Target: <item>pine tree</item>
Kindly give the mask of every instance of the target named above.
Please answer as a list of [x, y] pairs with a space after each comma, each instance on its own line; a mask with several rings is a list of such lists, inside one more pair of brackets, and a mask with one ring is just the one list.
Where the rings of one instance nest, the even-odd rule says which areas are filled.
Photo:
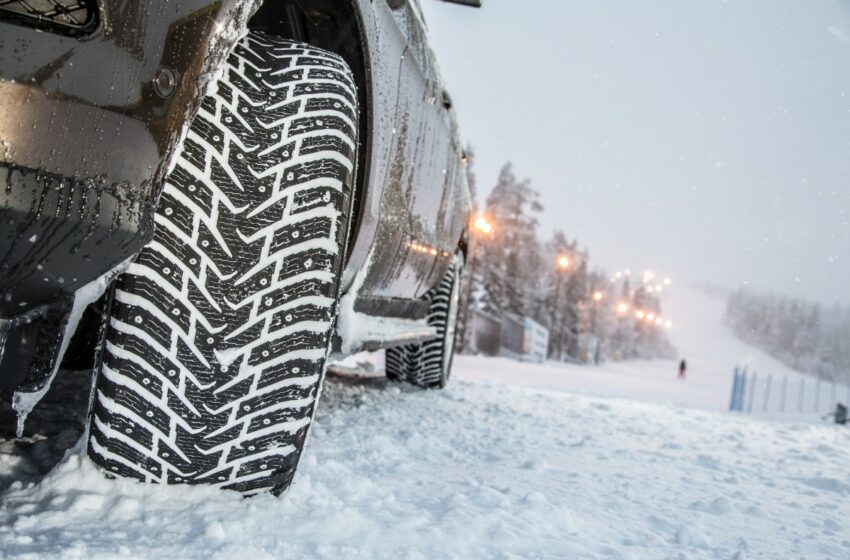
[[574, 263], [577, 252], [575, 241], [569, 242], [563, 232], [557, 230], [551, 239], [546, 245], [541, 270], [545, 271], [540, 276], [543, 283], [541, 291], [544, 295], [542, 299], [542, 307], [538, 312], [539, 321], [550, 329], [549, 350], [549, 357], [557, 357], [562, 345], [562, 334], [560, 330], [565, 323], [565, 317], [567, 297], [565, 290], [566, 282], [570, 272], [569, 267], [565, 269], [558, 265], [558, 259], [566, 256], [570, 263]]
[[537, 236], [538, 221], [536, 216], [542, 209], [539, 200], [539, 194], [531, 187], [529, 179], [518, 181], [509, 162], [502, 168], [496, 185], [487, 200], [485, 211], [495, 224], [493, 236], [482, 250], [482, 276], [485, 295], [483, 303], [486, 310], [500, 317], [507, 313], [523, 315], [531, 308], [533, 294], [528, 288], [535, 283], [535, 267], [539, 254]]
[[566, 284], [566, 297], [564, 321], [560, 328], [563, 333], [561, 352], [565, 351], [571, 361], [581, 361], [580, 346], [582, 336], [587, 332], [588, 324], [588, 303], [587, 264], [584, 255], [580, 255], [574, 271], [570, 274]]
[[618, 301], [618, 303], [624, 303], [627, 308], [627, 312], [617, 315], [616, 324], [612, 345], [612, 351], [616, 360], [623, 360], [632, 358], [635, 354], [636, 337], [634, 317], [634, 310], [629, 278], [627, 276], [623, 282]]
[[743, 290], [731, 294], [727, 302], [726, 322], [739, 338], [763, 350], [794, 369], [829, 380], [850, 381], [850, 309], [837, 306], [824, 310], [816, 303], [770, 295], [762, 295]]
[[[509, 162], [501, 169], [496, 185], [486, 200], [483, 212], [494, 227], [492, 235], [474, 245], [468, 258], [469, 304], [494, 316], [504, 318], [510, 316], [529, 317], [550, 328], [549, 358], [578, 362], [596, 362], [609, 358], [618, 359], [669, 356], [672, 350], [663, 332], [654, 324], [650, 326], [637, 321], [632, 313], [619, 315], [615, 311], [618, 300], [629, 302], [630, 310], [640, 306], [660, 314], [660, 302], [641, 289], [632, 294], [627, 279], [618, 299], [603, 270], [589, 272], [589, 252], [578, 250], [578, 244], [559, 231], [545, 244], [538, 240], [538, 214], [543, 210], [538, 194], [527, 179], [518, 181]], [[474, 184], [475, 178], [472, 168], [474, 154], [469, 147], [467, 171], [469, 184]], [[559, 267], [557, 263], [560, 256], [567, 256], [570, 267]], [[604, 293], [603, 299], [594, 301], [593, 292], [598, 290]], [[597, 342], [596, 350], [589, 344], [593, 336]], [[462, 321], [467, 321], [467, 313], [462, 313]], [[465, 333], [464, 323], [460, 324], [461, 333]]]

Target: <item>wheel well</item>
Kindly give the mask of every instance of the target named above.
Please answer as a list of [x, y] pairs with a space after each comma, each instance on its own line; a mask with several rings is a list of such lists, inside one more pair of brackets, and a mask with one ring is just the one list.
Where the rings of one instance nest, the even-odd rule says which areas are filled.
[[368, 176], [369, 156], [371, 147], [369, 98], [371, 94], [367, 71], [369, 63], [367, 46], [362, 34], [362, 24], [355, 0], [267, 0], [261, 5], [248, 24], [250, 30], [259, 31], [309, 44], [341, 56], [351, 69], [357, 86], [359, 113], [359, 133], [357, 166], [353, 196], [351, 235], [348, 241], [349, 255], [361, 217], [363, 194]]

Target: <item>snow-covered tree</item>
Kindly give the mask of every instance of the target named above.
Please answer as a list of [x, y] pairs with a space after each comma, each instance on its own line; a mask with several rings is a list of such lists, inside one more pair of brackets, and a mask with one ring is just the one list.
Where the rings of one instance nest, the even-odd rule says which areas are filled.
[[[620, 293], [603, 270], [590, 271], [590, 253], [560, 231], [556, 231], [549, 241], [542, 243], [538, 238], [538, 215], [543, 209], [537, 192], [528, 180], [518, 180], [509, 162], [501, 170], [497, 183], [487, 198], [482, 213], [494, 224], [491, 236], [473, 238], [468, 264], [467, 305], [497, 317], [526, 316], [550, 329], [549, 358], [582, 363], [596, 363], [607, 359], [670, 356], [673, 351], [660, 327], [636, 324], [634, 317], [617, 314], [616, 307], [619, 301], [642, 305], [660, 314], [660, 302], [644, 292], [631, 291], [627, 282]], [[470, 313], [465, 309], [460, 313], [462, 345], [470, 340], [465, 328]], [[565, 257], [568, 266], [558, 265], [560, 257]], [[470, 159], [467, 171], [474, 182]]]
[[481, 274], [485, 293], [483, 303], [486, 311], [498, 315], [509, 313], [524, 315], [533, 307], [532, 295], [527, 287], [537, 284], [537, 268], [539, 253], [537, 234], [538, 222], [537, 215], [542, 209], [537, 191], [532, 188], [529, 179], [518, 181], [509, 162], [502, 168], [496, 185], [486, 201], [485, 212], [495, 225], [493, 235], [481, 249]]
[[836, 305], [824, 311], [819, 304], [803, 300], [771, 295], [758, 294], [747, 290], [740, 290], [730, 295], [727, 303], [726, 322], [737, 336], [746, 342], [763, 350], [794, 369], [829, 380], [850, 381], [850, 309]]

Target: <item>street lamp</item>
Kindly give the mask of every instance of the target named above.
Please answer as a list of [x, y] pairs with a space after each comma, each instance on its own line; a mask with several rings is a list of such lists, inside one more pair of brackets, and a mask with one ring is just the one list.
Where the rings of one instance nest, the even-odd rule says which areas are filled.
[[604, 295], [602, 292], [597, 290], [593, 293], [592, 297], [595, 302], [603, 301]]
[[460, 349], [465, 348], [469, 337], [470, 322], [469, 319], [469, 312], [471, 304], [473, 286], [475, 279], [475, 271], [481, 245], [493, 232], [494, 228], [493, 224], [481, 213], [471, 219], [471, 232], [467, 262], [469, 263], [468, 278], [466, 282], [464, 298], [465, 303], [460, 319], [459, 329], [460, 333]]
[[622, 315], [623, 314], [627, 313], [629, 309], [629, 307], [626, 303], [622, 302], [617, 306], [617, 312]]
[[486, 235], [492, 234], [493, 229], [493, 225], [482, 215], [478, 215], [475, 219], [473, 223], [473, 229], [479, 233]]
[[[558, 273], [556, 278], [555, 293], [554, 309], [557, 314], [560, 310], [560, 303], [561, 293], [563, 289], [564, 278], [567, 270], [571, 267], [572, 262], [569, 256], [562, 254], [557, 257], [556, 262]], [[562, 350], [564, 322], [563, 311], [561, 314], [557, 335], [557, 358], [560, 362], [562, 355]]]

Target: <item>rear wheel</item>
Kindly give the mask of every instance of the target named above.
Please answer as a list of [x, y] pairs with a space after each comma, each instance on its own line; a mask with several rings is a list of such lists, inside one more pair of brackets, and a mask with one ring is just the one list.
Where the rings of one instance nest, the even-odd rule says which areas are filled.
[[260, 33], [250, 33], [235, 46], [215, 91], [204, 99], [157, 205], [155, 236], [114, 287], [90, 423], [89, 456], [110, 473], [156, 483], [206, 483], [247, 493], [268, 490], [279, 493], [290, 484], [306, 437], [322, 383], [336, 314], [340, 274], [346, 243], [356, 151], [357, 112], [355, 86], [349, 69], [337, 55]]
[[450, 375], [455, 346], [456, 331], [463, 260], [460, 256], [456, 256], [454, 262], [438, 285], [433, 288], [426, 296], [429, 302], [428, 324], [436, 328], [438, 336], [434, 339], [426, 342], [407, 345], [386, 350], [386, 374], [391, 380], [408, 382], [423, 388], [444, 388]]

